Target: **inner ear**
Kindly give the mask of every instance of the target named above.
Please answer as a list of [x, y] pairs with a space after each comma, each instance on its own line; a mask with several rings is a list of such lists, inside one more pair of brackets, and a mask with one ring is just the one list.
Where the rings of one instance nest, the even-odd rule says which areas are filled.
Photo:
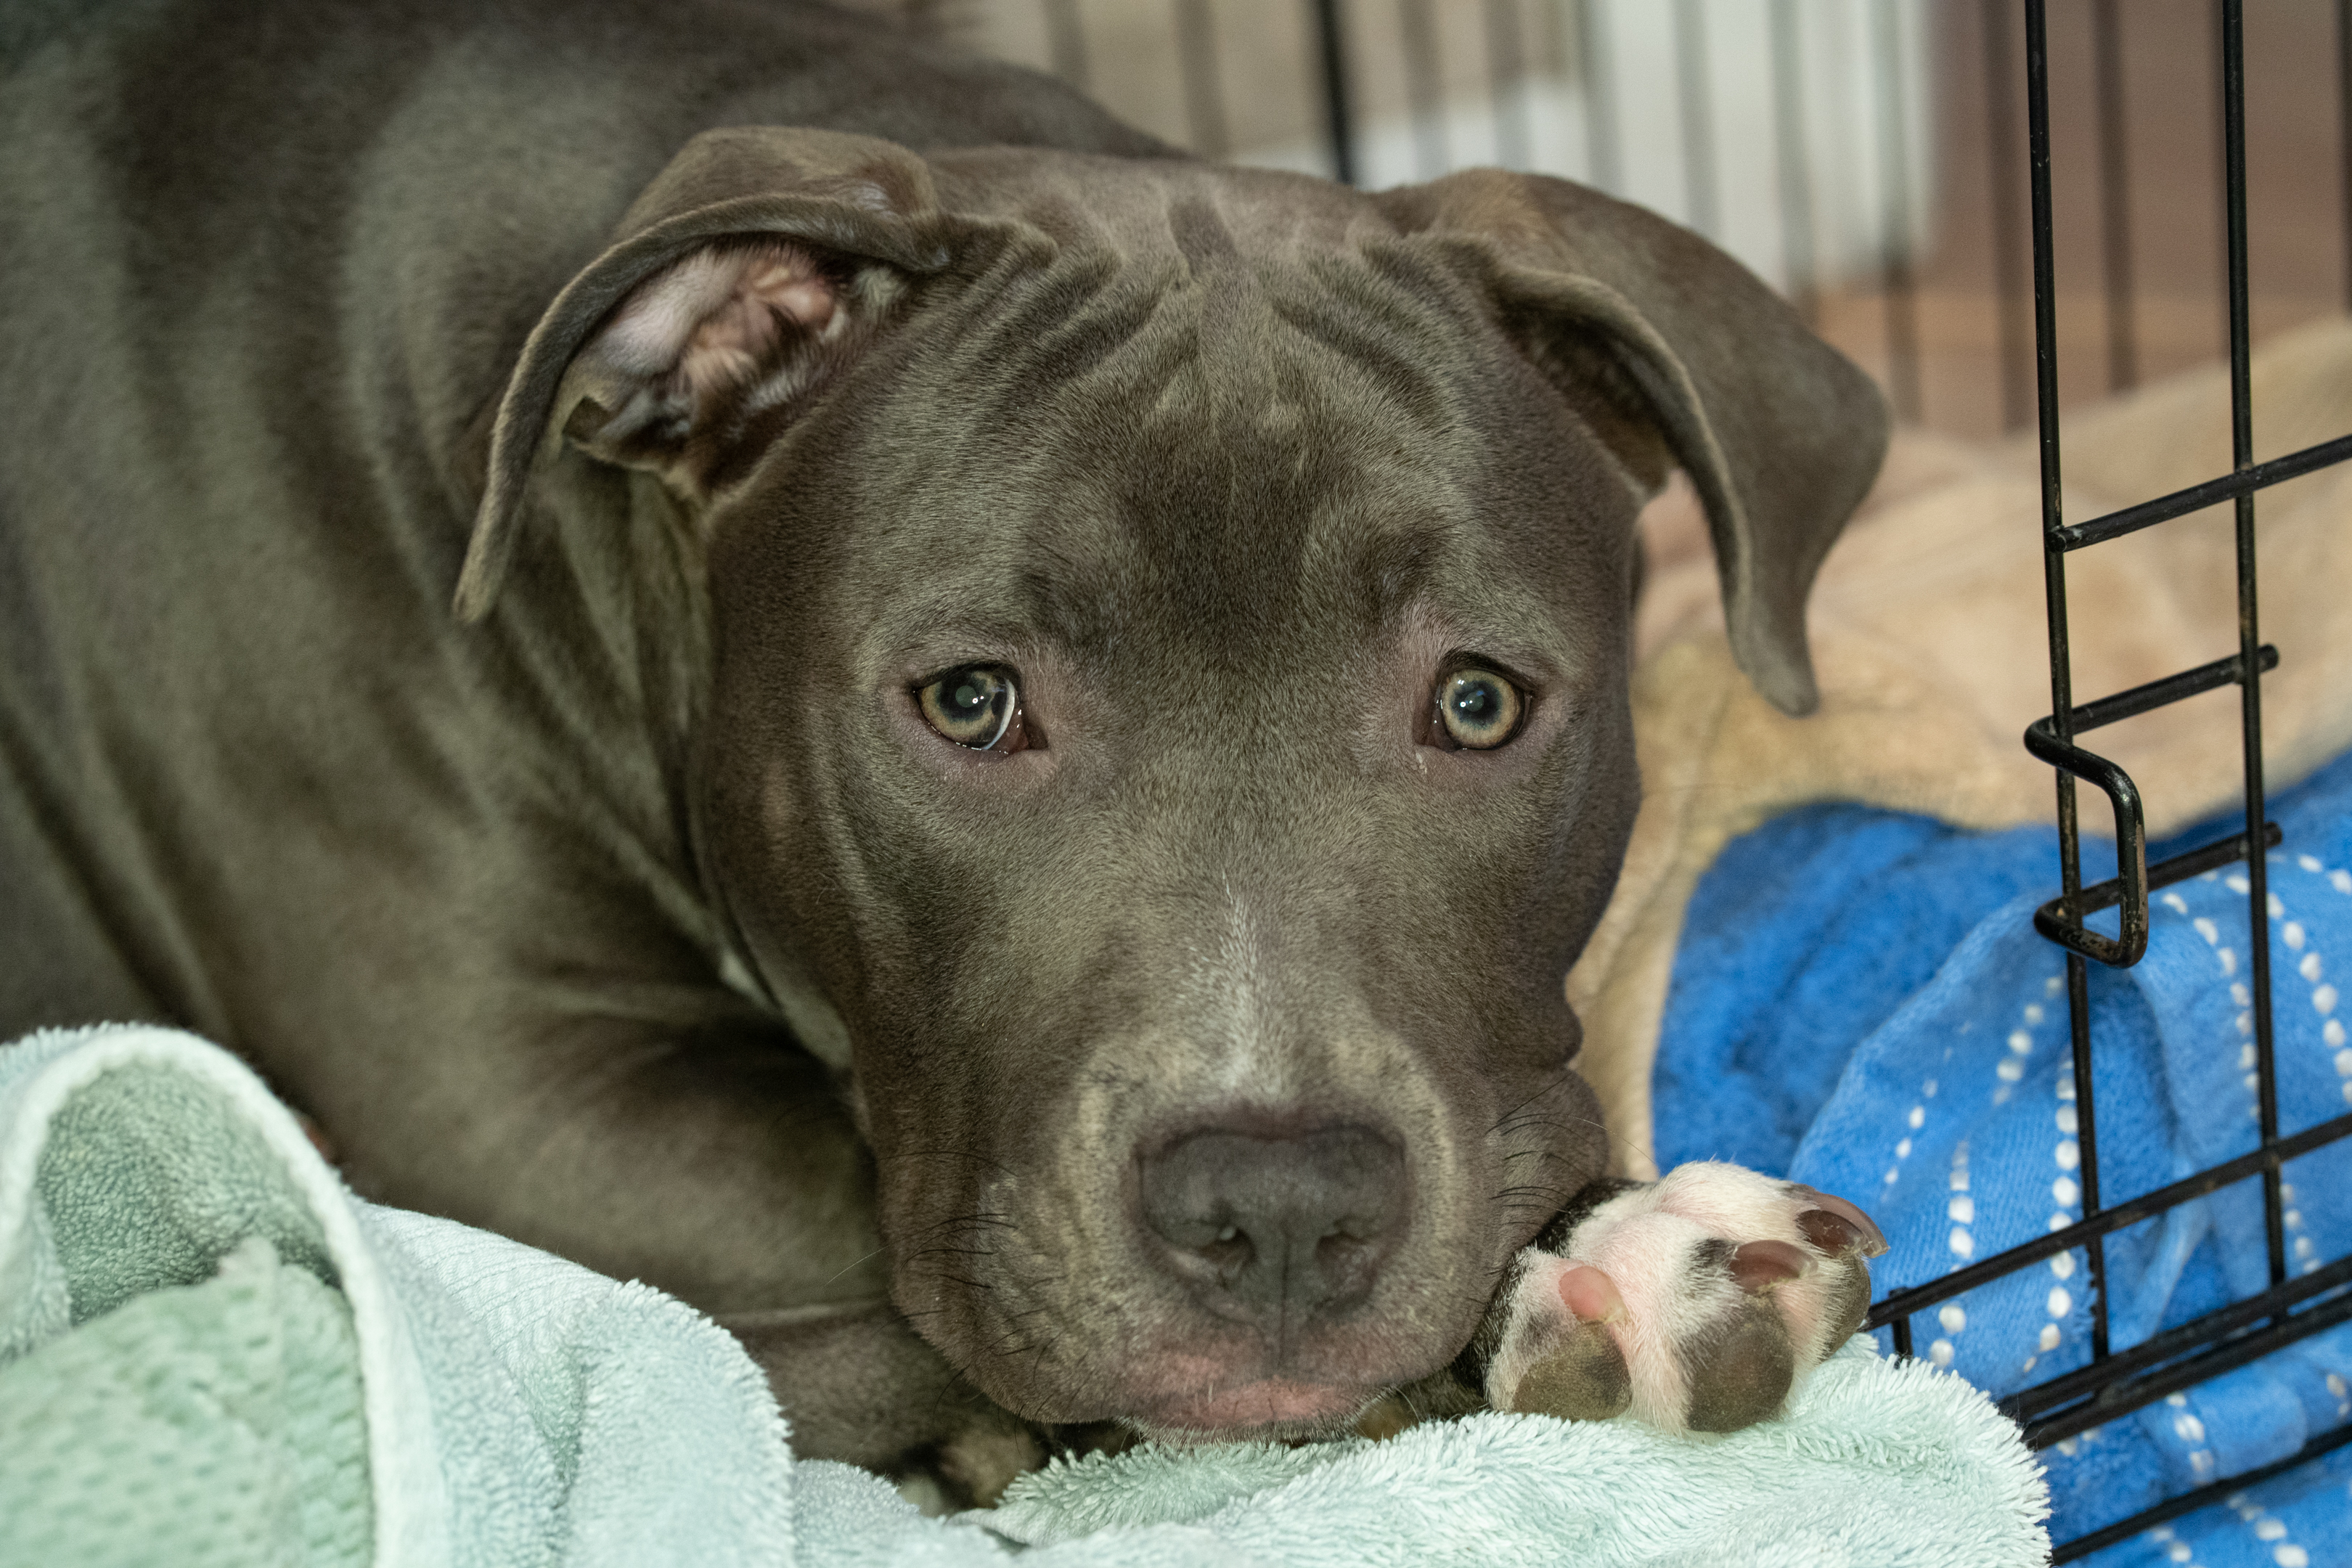
[[559, 400], [566, 438], [604, 460], [655, 470], [688, 496], [704, 497], [844, 365], [898, 290], [887, 268], [869, 264], [862, 268], [785, 239], [761, 237], [718, 242], [682, 257], [634, 288], [573, 360]]
[[1531, 313], [1517, 313], [1504, 323], [1525, 355], [1622, 466], [1643, 501], [1663, 491], [1678, 463], [1649, 394], [1627, 370], [1619, 345], [1593, 332]]

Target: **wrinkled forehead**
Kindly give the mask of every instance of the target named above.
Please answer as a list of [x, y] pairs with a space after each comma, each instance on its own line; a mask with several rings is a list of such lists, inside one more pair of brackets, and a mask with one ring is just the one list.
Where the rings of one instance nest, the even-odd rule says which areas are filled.
[[[1466, 634], [1559, 632], [1550, 611], [1583, 531], [1593, 573], [1617, 571], [1608, 524], [1582, 518], [1576, 466], [1602, 463], [1596, 446], [1570, 439], [1565, 408], [1432, 258], [1398, 247], [1382, 253], [1297, 247], [1262, 256], [1199, 241], [1202, 219], [1189, 232], [1176, 220], [1165, 248], [1108, 266], [1079, 255], [1034, 275], [986, 279], [958, 302], [956, 323], [907, 356], [889, 395], [904, 419], [879, 410], [866, 426], [913, 463], [877, 455], [867, 471], [892, 473], [887, 530], [860, 574], [884, 591], [868, 610], [895, 627], [974, 617], [1019, 640], [1051, 640], [1089, 656], [1142, 652], [1139, 637], [1212, 662], [1255, 660], [1309, 636], [1323, 646], [1376, 636], [1409, 612], [1433, 609]], [[905, 448], [907, 421], [923, 428], [919, 453]]]

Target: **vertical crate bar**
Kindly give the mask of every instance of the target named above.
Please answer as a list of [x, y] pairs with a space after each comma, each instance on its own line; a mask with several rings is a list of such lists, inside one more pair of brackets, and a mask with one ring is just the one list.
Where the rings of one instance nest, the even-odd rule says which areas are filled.
[[1343, 184], [1355, 184], [1357, 175], [1349, 73], [1339, 0], [1311, 0], [1326, 115], [1327, 144], [1335, 180]]
[[[2053, 729], [2061, 741], [2071, 742], [2074, 730], [2064, 558], [2057, 531], [2063, 527], [2046, 15], [2046, 0], [2024, 0], [2036, 390]], [[2086, 959], [2070, 949], [2066, 958], [2083, 1210], [2086, 1220], [2100, 1208]], [[2082, 889], [2080, 835], [2074, 777], [2062, 769], [2055, 779], [2063, 893], [2071, 897]], [[2093, 1357], [2107, 1354], [2108, 1330], [2103, 1238], [2094, 1237], [2085, 1245], [2093, 1310]]]
[[1180, 60], [1192, 151], [1209, 160], [1223, 160], [1232, 148], [1209, 0], [1173, 0]]
[[[2254, 533], [2256, 498], [2251, 490], [2235, 498], [2236, 558], [2247, 861], [2250, 976], [2261, 1139], [2267, 1145], [2279, 1137], [2271, 1001], [2265, 806], [2261, 737], [2260, 652]], [[2245, 174], [2242, 0], [2222, 0], [2221, 14], [2232, 456], [2234, 472], [2252, 467], [2249, 296]], [[2273, 1165], [2263, 1176], [2264, 1222], [2271, 1283], [2286, 1279], [2282, 1171]]]
[[1532, 162], [1532, 144], [1527, 98], [1528, 68], [1518, 0], [1486, 0], [1485, 16], [1490, 90], [1490, 110], [1494, 128], [1496, 164], [1507, 169], [1526, 170]]

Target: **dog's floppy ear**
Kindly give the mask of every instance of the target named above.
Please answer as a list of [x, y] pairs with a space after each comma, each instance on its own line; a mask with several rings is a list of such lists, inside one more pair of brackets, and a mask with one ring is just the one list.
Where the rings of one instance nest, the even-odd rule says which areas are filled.
[[708, 132], [691, 141], [624, 217], [616, 242], [562, 289], [530, 335], [497, 411], [484, 493], [456, 597], [459, 616], [476, 621], [493, 605], [513, 554], [524, 494], [537, 467], [568, 440], [604, 460], [655, 470], [687, 498], [700, 500], [730, 462], [772, 436], [870, 339], [909, 279], [944, 269], [951, 254], [927, 164], [904, 147], [872, 138], [811, 130], [749, 128]]
[[1690, 478], [1709, 518], [1733, 654], [1759, 691], [1785, 712], [1807, 713], [1819, 702], [1805, 634], [1804, 604], [1819, 563], [1874, 478], [1888, 440], [1885, 400], [1860, 370], [1813, 335], [1768, 286], [1706, 240], [1646, 211], [1560, 179], [1480, 170], [1387, 193], [1375, 199], [1400, 231], [1462, 241], [1491, 289], [1505, 327], [1585, 410], [1637, 476], [1654, 485], [1664, 478], [1658, 437]]

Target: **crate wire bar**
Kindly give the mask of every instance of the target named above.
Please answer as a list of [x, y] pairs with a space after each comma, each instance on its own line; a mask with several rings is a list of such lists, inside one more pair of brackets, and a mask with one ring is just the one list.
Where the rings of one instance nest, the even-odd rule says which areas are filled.
[[[2078, 1223], [1878, 1302], [1867, 1326], [1890, 1326], [1897, 1354], [1910, 1355], [1912, 1314], [2078, 1246], [2087, 1254], [2093, 1311], [2092, 1362], [2003, 1400], [2033, 1447], [2046, 1447], [2352, 1318], [2352, 1258], [2289, 1281], [2283, 1224], [2283, 1166], [2293, 1159], [2352, 1134], [2352, 1114], [2281, 1138], [2274, 1077], [2265, 853], [2281, 837], [2266, 819], [2261, 745], [2261, 676], [2280, 656], [2260, 641], [2254, 526], [2258, 489], [2352, 457], [2352, 436], [2257, 465], [2252, 458], [2247, 254], [2242, 0], [2219, 0], [2233, 473], [2084, 523], [2067, 525], [2062, 514], [2046, 0], [2024, 0], [2034, 346], [2053, 712], [2028, 729], [2028, 751], [2055, 768], [2063, 893], [2035, 913], [2036, 929], [2065, 948], [2084, 1215]], [[2129, 966], [2145, 953], [2150, 889], [2234, 862], [2244, 863], [2260, 1141], [2256, 1151], [2114, 1207], [2103, 1207], [2098, 1187], [2087, 963]], [[2227, 500], [2234, 504], [2240, 651], [2222, 660], [2084, 705], [2073, 701], [2065, 580], [2068, 553]], [[2109, 1346], [2103, 1237], [2249, 1176], [2261, 1180], [2270, 1289], [2119, 1352]], [[2077, 734], [2231, 683], [2241, 689], [2244, 830], [2150, 868], [2138, 792], [2121, 768], [2074, 743]], [[2350, 1424], [2328, 1430], [2281, 1462], [2219, 1480], [2058, 1546], [2053, 1563], [2070, 1563], [2352, 1442]], [[2116, 193], [2103, 198], [2109, 384], [2126, 387], [2137, 378], [2126, 210]], [[2122, 174], [2121, 81], [2112, 0], [2095, 0], [2101, 174], [2110, 189]], [[2076, 778], [2105, 792], [2115, 813], [2118, 876], [2087, 889], [2082, 883]], [[2337, 14], [2347, 146], [2352, 150], [2352, 3], [2339, 0]], [[2116, 937], [2090, 930], [2091, 913], [2120, 905]], [[1987, 26], [1989, 64], [2005, 68], [2005, 36]], [[2347, 201], [2352, 201], [2352, 155], [2346, 158]], [[2003, 96], [1997, 71], [1990, 97]]]
[[1326, 115], [1326, 129], [1333, 178], [1339, 184], [1353, 185], [1356, 181], [1357, 160], [1355, 155], [1349, 68], [1339, 0], [1312, 0], [1312, 16]]

